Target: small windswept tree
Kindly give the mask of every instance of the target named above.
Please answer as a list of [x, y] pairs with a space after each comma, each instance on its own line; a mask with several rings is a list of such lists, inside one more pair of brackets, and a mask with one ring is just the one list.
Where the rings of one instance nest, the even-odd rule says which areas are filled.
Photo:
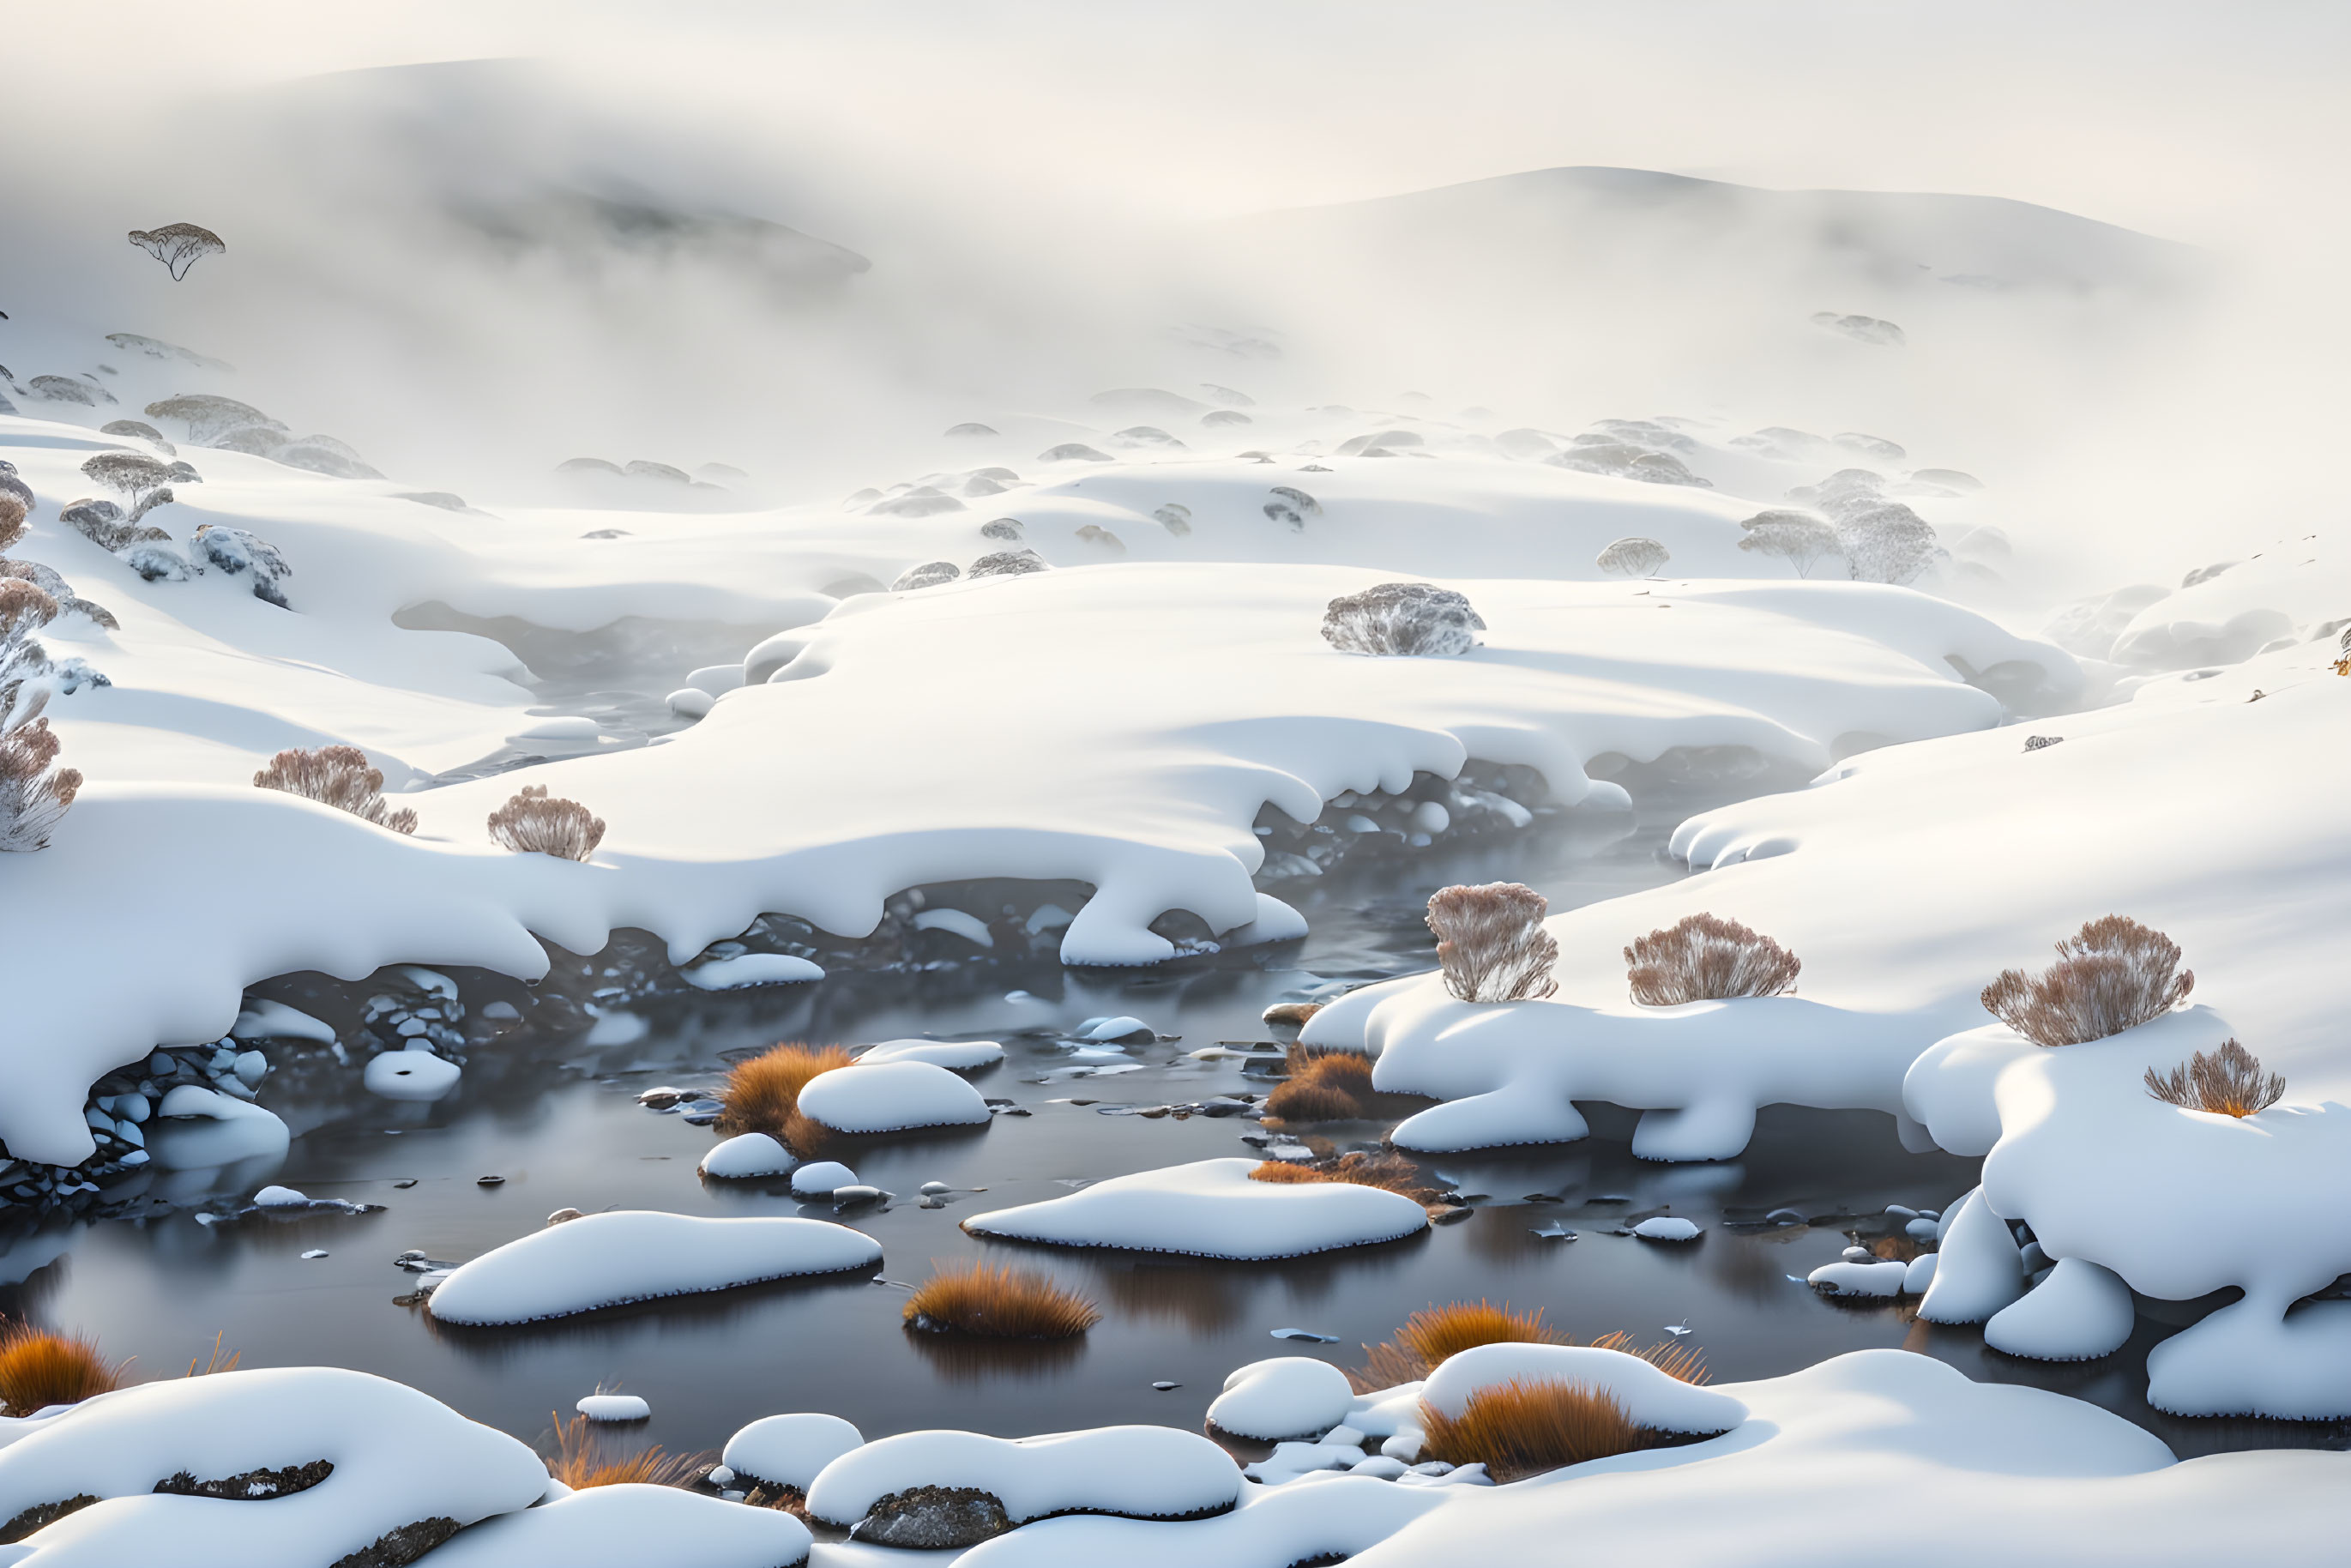
[[125, 497], [131, 503], [131, 519], [134, 521], [150, 509], [147, 497], [166, 488], [170, 476], [166, 464], [154, 457], [129, 451], [98, 453], [82, 463], [81, 470], [89, 478]]
[[398, 833], [412, 834], [418, 823], [415, 811], [406, 809], [392, 812], [381, 797], [382, 773], [370, 765], [364, 752], [350, 746], [332, 745], [314, 749], [289, 748], [276, 754], [268, 767], [254, 775], [256, 787], [284, 791], [323, 803]]
[[488, 831], [493, 840], [510, 852], [541, 853], [582, 862], [590, 858], [604, 835], [605, 823], [575, 800], [550, 797], [545, 786], [527, 786], [488, 818]]
[[1547, 899], [1532, 889], [1518, 883], [1498, 883], [1479, 885], [1456, 885], [1440, 890], [1429, 899], [1426, 922], [1438, 939], [1437, 955], [1449, 992], [1458, 999], [1472, 1002], [1502, 1002], [1549, 998], [1557, 990], [1552, 969], [1557, 956], [1557, 943], [1541, 924], [1548, 911]]
[[1671, 559], [1669, 552], [1660, 541], [1644, 537], [1628, 537], [1614, 540], [1603, 549], [1596, 559], [1596, 564], [1604, 571], [1630, 577], [1647, 577], [1656, 575]]
[[56, 599], [28, 580], [0, 577], [0, 852], [25, 852], [46, 848], [51, 832], [75, 800], [83, 777], [72, 768], [51, 770], [61, 746], [40, 714], [51, 691], [48, 658], [31, 634], [52, 621], [59, 611]]
[[2264, 1073], [2260, 1061], [2231, 1037], [2210, 1053], [2195, 1051], [2188, 1063], [2174, 1068], [2168, 1075], [2160, 1075], [2151, 1067], [2146, 1070], [2144, 1081], [2150, 1095], [2165, 1103], [2241, 1119], [2255, 1115], [2282, 1099], [2286, 1082], [2281, 1073]]
[[2126, 917], [2109, 915], [2085, 924], [2076, 936], [2056, 944], [2058, 961], [2035, 977], [2016, 969], [2005, 970], [1980, 995], [1982, 1005], [2003, 1023], [2040, 1046], [2054, 1048], [2107, 1038], [2161, 1016], [2183, 1001], [2193, 988], [2194, 973], [2178, 968], [2182, 951], [2167, 936]]
[[1633, 999], [1646, 1006], [1670, 1006], [1698, 1000], [1780, 996], [1792, 989], [1802, 965], [1794, 955], [1771, 939], [1737, 922], [1705, 913], [1685, 917], [1670, 928], [1654, 931], [1624, 949]]
[[1342, 652], [1379, 656], [1455, 656], [1465, 653], [1475, 643], [1474, 632], [1487, 627], [1463, 593], [1417, 582], [1388, 582], [1330, 601], [1320, 630], [1326, 642]]
[[1774, 509], [1741, 522], [1746, 534], [1738, 544], [1741, 550], [1790, 561], [1802, 577], [1808, 578], [1810, 567], [1823, 556], [1834, 553], [1838, 549], [1837, 534], [1823, 521], [1801, 512]]
[[225, 246], [217, 235], [199, 225], [177, 222], [153, 230], [129, 231], [128, 240], [165, 265], [174, 281], [182, 280], [195, 261], [205, 256], [225, 253]]

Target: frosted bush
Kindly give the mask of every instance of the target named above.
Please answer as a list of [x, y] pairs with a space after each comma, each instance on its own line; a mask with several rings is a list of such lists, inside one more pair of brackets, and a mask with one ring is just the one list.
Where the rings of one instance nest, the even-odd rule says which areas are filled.
[[1907, 340], [1902, 329], [1893, 322], [1863, 315], [1824, 311], [1814, 313], [1811, 319], [1815, 324], [1861, 342], [1879, 346], [1902, 346]]
[[190, 542], [200, 559], [229, 575], [249, 572], [254, 596], [280, 608], [291, 608], [277, 584], [293, 572], [276, 548], [245, 528], [209, 523], [200, 526]]
[[31, 376], [26, 387], [33, 394], [53, 402], [68, 402], [94, 407], [101, 401], [110, 403], [115, 401], [111, 395], [92, 383], [73, 378], [48, 374]]
[[1698, 1000], [1778, 996], [1792, 988], [1802, 963], [1782, 946], [1737, 922], [1703, 913], [1684, 918], [1670, 928], [1654, 931], [1624, 949], [1633, 1000], [1648, 1006], [1670, 1006]]
[[214, 232], [193, 224], [174, 223], [152, 231], [134, 230], [128, 233], [128, 241], [163, 263], [174, 281], [182, 280], [194, 262], [205, 256], [224, 253], [226, 246]]
[[950, 561], [933, 561], [910, 568], [891, 583], [891, 591], [908, 591], [955, 580], [961, 576], [960, 570]]
[[118, 557], [145, 581], [184, 582], [202, 573], [202, 567], [185, 557], [158, 530], [151, 530], [161, 537], [152, 539], [141, 538], [118, 550]]
[[999, 517], [983, 525], [980, 530], [982, 538], [1013, 543], [1018, 543], [1023, 537], [1022, 526], [1016, 518]]
[[1034, 550], [1025, 549], [994, 552], [982, 556], [972, 563], [965, 575], [976, 579], [996, 576], [1018, 576], [1049, 570], [1048, 564]]
[[0, 551], [4, 551], [20, 540], [26, 532], [28, 508], [25, 502], [13, 493], [0, 491]]
[[2162, 1102], [2184, 1108], [2242, 1118], [2257, 1114], [2281, 1100], [2286, 1084], [2282, 1074], [2263, 1072], [2260, 1061], [2231, 1037], [2210, 1053], [2197, 1051], [2187, 1064], [2174, 1068], [2168, 1075], [2158, 1075], [2152, 1067], [2146, 1070], [2144, 1081], [2150, 1094]]
[[550, 797], [543, 785], [524, 788], [488, 818], [488, 832], [495, 841], [511, 852], [541, 853], [574, 861], [587, 861], [599, 845], [605, 831], [605, 823], [575, 800]]
[[143, 412], [152, 418], [170, 418], [186, 423], [190, 441], [207, 446], [231, 431], [255, 427], [274, 427], [281, 432], [287, 428], [247, 403], [214, 394], [183, 394], [145, 405]]
[[1740, 524], [1746, 533], [1738, 545], [1741, 550], [1790, 561], [1802, 577], [1808, 577], [1810, 568], [1823, 556], [1838, 551], [1837, 535], [1825, 522], [1802, 512], [1766, 511]]
[[1321, 628], [1323, 638], [1341, 652], [1380, 656], [1453, 656], [1465, 653], [1476, 643], [1473, 633], [1487, 628], [1466, 597], [1458, 591], [1424, 583], [1388, 582], [1330, 601]]
[[0, 577], [0, 852], [25, 852], [45, 848], [51, 831], [71, 804], [83, 779], [74, 769], [50, 770], [60, 746], [39, 714], [50, 693], [48, 659], [32, 635], [58, 613], [57, 600], [29, 581]]
[[2104, 1039], [2158, 1018], [2184, 1000], [2194, 986], [2193, 972], [2177, 969], [2182, 952], [2167, 936], [2126, 917], [2111, 915], [2085, 924], [2076, 936], [2056, 944], [2058, 961], [2035, 977], [2015, 969], [2004, 971], [1980, 996], [1984, 1008], [2019, 1034], [2043, 1047], [2058, 1047]]
[[413, 833], [418, 821], [413, 810], [391, 810], [381, 797], [382, 774], [370, 765], [363, 751], [350, 746], [332, 745], [314, 749], [287, 749], [277, 754], [267, 768], [255, 774], [254, 783], [260, 788], [280, 790], [329, 805], [402, 834]]
[[60, 509], [59, 520], [72, 528], [103, 549], [115, 553], [139, 543], [168, 541], [170, 536], [158, 528], [129, 521], [119, 504], [110, 500], [94, 498], [77, 501]]
[[1192, 532], [1191, 515], [1189, 507], [1180, 503], [1169, 502], [1156, 508], [1151, 516], [1174, 537], [1186, 537]]
[[1548, 901], [1534, 890], [1514, 883], [1445, 887], [1429, 899], [1426, 922], [1438, 939], [1437, 955], [1449, 993], [1468, 1002], [1503, 1002], [1548, 998], [1557, 989], [1551, 972], [1557, 956], [1556, 940], [1542, 927]]
[[1290, 486], [1272, 486], [1270, 493], [1302, 516], [1322, 516], [1322, 508], [1317, 498], [1300, 489]]
[[130, 498], [135, 508], [140, 497], [166, 485], [168, 476], [165, 464], [154, 457], [132, 452], [103, 452], [88, 458], [79, 468], [91, 480]]
[[1628, 537], [1614, 540], [1603, 549], [1596, 559], [1596, 563], [1604, 571], [1633, 577], [1652, 577], [1670, 560], [1670, 553], [1661, 542], [1648, 538]]
[[1933, 528], [1907, 506], [1890, 502], [1851, 514], [1834, 526], [1839, 549], [1846, 558], [1850, 578], [1855, 580], [1897, 584], [1910, 583], [1944, 555]]

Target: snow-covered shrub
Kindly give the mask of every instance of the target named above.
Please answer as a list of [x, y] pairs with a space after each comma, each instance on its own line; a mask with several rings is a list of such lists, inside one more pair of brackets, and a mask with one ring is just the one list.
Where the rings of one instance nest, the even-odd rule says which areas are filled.
[[1557, 956], [1557, 942], [1543, 927], [1548, 900], [1530, 887], [1511, 883], [1447, 886], [1430, 897], [1425, 920], [1438, 940], [1437, 951], [1448, 991], [1458, 999], [1473, 1002], [1501, 1002], [1548, 998], [1557, 990], [1551, 970]]
[[167, 486], [148, 492], [140, 497], [125, 520], [135, 528], [148, 513], [162, 506], [172, 504], [176, 498], [172, 490]]
[[79, 467], [87, 477], [129, 498], [135, 508], [142, 496], [164, 486], [168, 480], [166, 465], [155, 457], [129, 451], [100, 452], [85, 460]]
[[1633, 999], [1646, 1006], [1670, 1006], [1697, 1000], [1778, 996], [1792, 989], [1802, 963], [1780, 945], [1737, 922], [1703, 913], [1684, 918], [1669, 929], [1654, 931], [1624, 949]]
[[137, 543], [168, 541], [169, 535], [152, 526], [130, 524], [119, 504], [103, 498], [85, 498], [62, 507], [58, 520], [71, 527], [103, 549], [115, 553]]
[[2260, 1061], [2231, 1037], [2211, 1052], [2195, 1051], [2187, 1064], [2174, 1068], [2168, 1075], [2158, 1075], [2153, 1068], [2146, 1069], [2145, 1081], [2148, 1092], [2159, 1101], [2185, 1108], [2241, 1118], [2256, 1115], [2282, 1099], [2285, 1085], [2283, 1074], [2263, 1072]]
[[575, 800], [550, 797], [545, 786], [526, 786], [487, 819], [488, 832], [495, 841], [510, 852], [542, 853], [576, 862], [590, 858], [605, 832], [605, 823]]
[[2029, 735], [2024, 741], [2023, 749], [2028, 753], [2044, 749], [2063, 743], [2064, 737], [2041, 735]]
[[975, 579], [996, 576], [1018, 576], [1049, 570], [1048, 563], [1032, 549], [1023, 549], [987, 553], [975, 560], [967, 570], [966, 576]]
[[1301, 489], [1292, 486], [1278, 486], [1270, 488], [1270, 494], [1302, 516], [1322, 516], [1323, 508], [1316, 498]]
[[1094, 524], [1086, 524], [1077, 528], [1075, 536], [1080, 541], [1102, 546], [1119, 555], [1127, 554], [1125, 547], [1116, 535]]
[[1483, 1462], [1495, 1481], [1506, 1483], [1551, 1469], [1657, 1446], [1663, 1437], [1637, 1425], [1613, 1393], [1572, 1380], [1511, 1380], [1472, 1392], [1458, 1416], [1449, 1416], [1424, 1400], [1422, 1457], [1458, 1465]]
[[1834, 553], [1839, 549], [1836, 534], [1826, 523], [1805, 513], [1787, 510], [1768, 510], [1742, 522], [1741, 527], [1746, 532], [1738, 546], [1742, 550], [1791, 561], [1802, 578], [1822, 556]]
[[1659, 540], [1641, 537], [1626, 537], [1613, 541], [1599, 553], [1595, 563], [1602, 570], [1631, 577], [1652, 577], [1670, 560], [1670, 553]]
[[227, 574], [249, 573], [254, 596], [284, 610], [291, 607], [278, 584], [294, 570], [276, 548], [245, 528], [208, 523], [199, 526], [190, 543], [197, 557]]
[[910, 568], [891, 583], [891, 591], [909, 591], [956, 580], [961, 576], [960, 570], [953, 562], [933, 561]]
[[1109, 455], [1081, 443], [1065, 443], [1050, 447], [1039, 455], [1039, 461], [1047, 462], [1078, 461], [1102, 462], [1114, 461]]
[[152, 231], [135, 230], [128, 232], [128, 241], [164, 264], [174, 281], [182, 280], [194, 262], [204, 256], [224, 253], [226, 246], [214, 232], [193, 224], [173, 223]]
[[0, 459], [0, 495], [15, 498], [29, 512], [36, 503], [35, 494], [18, 475], [14, 464]]
[[1860, 510], [1838, 521], [1835, 528], [1838, 548], [1847, 560], [1850, 577], [1855, 580], [1898, 584], [1910, 583], [1944, 555], [1934, 528], [1905, 504], [1888, 503]]
[[167, 418], [183, 422], [188, 427], [188, 439], [201, 445], [211, 445], [221, 436], [236, 430], [256, 427], [273, 427], [283, 433], [287, 428], [248, 403], [214, 394], [183, 394], [150, 403], [142, 411], [152, 418]]
[[28, 508], [25, 502], [12, 493], [0, 491], [0, 551], [4, 551], [21, 539], [26, 530]]
[[48, 401], [68, 402], [94, 407], [101, 402], [111, 403], [116, 401], [111, 394], [90, 381], [44, 373], [31, 377], [27, 385], [31, 392]]
[[[33, 584], [56, 601], [60, 613], [82, 613], [102, 627], [111, 630], [120, 629], [117, 619], [100, 605], [78, 597], [59, 573], [37, 561], [0, 559], [0, 578], [12, 578]], [[102, 676], [96, 676], [85, 663], [77, 659], [58, 667], [59, 673], [76, 669], [89, 673], [89, 684], [110, 685]]]
[[1475, 643], [1473, 632], [1487, 627], [1465, 596], [1456, 591], [1416, 582], [1387, 582], [1330, 601], [1320, 630], [1326, 642], [1342, 652], [1380, 656], [1454, 656], [1467, 652]]
[[1192, 531], [1190, 507], [1180, 503], [1169, 502], [1155, 509], [1153, 518], [1163, 526], [1172, 537], [1187, 537]]
[[413, 833], [418, 821], [413, 810], [391, 810], [381, 797], [382, 773], [370, 765], [364, 752], [350, 746], [332, 745], [309, 750], [292, 748], [277, 752], [267, 768], [255, 774], [256, 787], [284, 791], [331, 806], [402, 834]]
[[2181, 950], [2166, 936], [2125, 916], [2109, 915], [2085, 924], [2078, 934], [2057, 944], [2058, 961], [2035, 977], [2015, 969], [2005, 970], [1980, 994], [1983, 1007], [2017, 1033], [2043, 1047], [2059, 1047], [2106, 1038], [2160, 1017], [2184, 1000], [2194, 986], [2193, 972], [2178, 969]]
[[1896, 323], [1857, 314], [1843, 314], [1833, 311], [1815, 312], [1810, 319], [1814, 324], [1861, 342], [1877, 346], [1903, 346], [1907, 340], [1902, 329]]
[[1058, 1286], [1049, 1276], [1029, 1270], [977, 1262], [939, 1269], [909, 1297], [902, 1311], [906, 1325], [926, 1331], [1011, 1339], [1061, 1339], [1080, 1336], [1102, 1319], [1098, 1307], [1082, 1295]]
[[1016, 518], [999, 517], [983, 525], [980, 531], [982, 538], [1016, 543], [1023, 538], [1022, 525]]
[[26, 1323], [17, 1323], [0, 1335], [0, 1406], [8, 1416], [22, 1418], [49, 1406], [76, 1404], [121, 1386], [120, 1366], [105, 1360], [95, 1342], [86, 1337], [42, 1332]]
[[1340, 1184], [1372, 1187], [1406, 1197], [1437, 1213], [1444, 1210], [1439, 1189], [1428, 1182], [1411, 1161], [1393, 1152], [1365, 1153], [1358, 1151], [1311, 1163], [1280, 1160], [1263, 1161], [1248, 1173], [1251, 1181], [1281, 1185]]
[[45, 848], [51, 831], [70, 807], [83, 779], [71, 768], [50, 771], [60, 744], [39, 714], [53, 689], [46, 678], [54, 674], [44, 651], [30, 634], [54, 619], [59, 609], [56, 599], [33, 583], [14, 576], [0, 577], [0, 852], [26, 852]]

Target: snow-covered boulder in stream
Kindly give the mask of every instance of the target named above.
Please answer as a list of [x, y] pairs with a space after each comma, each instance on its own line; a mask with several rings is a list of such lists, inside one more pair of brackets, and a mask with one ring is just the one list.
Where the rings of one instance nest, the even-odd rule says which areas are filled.
[[468, 1325], [515, 1324], [570, 1315], [608, 1307], [803, 1276], [834, 1273], [871, 1267], [883, 1257], [880, 1245], [861, 1232], [826, 1221], [792, 1218], [707, 1218], [639, 1209], [589, 1215], [524, 1236], [454, 1270], [429, 1298], [429, 1310], [438, 1322]]
[[966, 1081], [944, 1067], [918, 1060], [886, 1060], [870, 1064], [862, 1060], [846, 1069], [818, 1074], [799, 1092], [798, 1110], [820, 1124], [848, 1134], [871, 1134], [932, 1127], [984, 1124], [992, 1117], [983, 1097]]
[[538, 1507], [492, 1519], [460, 1533], [424, 1560], [429, 1568], [646, 1568], [647, 1564], [667, 1563], [699, 1568], [796, 1568], [809, 1560], [812, 1537], [801, 1521], [780, 1511], [743, 1506], [664, 1485], [617, 1484], [580, 1490]]
[[1207, 1416], [1209, 1424], [1236, 1436], [1268, 1441], [1319, 1436], [1342, 1423], [1355, 1399], [1346, 1375], [1332, 1364], [1307, 1357], [1275, 1357], [1247, 1364], [1229, 1374]]
[[737, 1431], [726, 1444], [721, 1461], [743, 1481], [790, 1488], [805, 1493], [818, 1474], [834, 1460], [864, 1444], [857, 1427], [839, 1416], [821, 1413], [793, 1413], [760, 1418]]
[[977, 1237], [1244, 1260], [1285, 1258], [1401, 1239], [1428, 1228], [1424, 1206], [1395, 1192], [1342, 1182], [1290, 1184], [1253, 1181], [1249, 1174], [1259, 1163], [1243, 1157], [1208, 1160], [1110, 1178], [1059, 1198], [972, 1216], [961, 1228]]

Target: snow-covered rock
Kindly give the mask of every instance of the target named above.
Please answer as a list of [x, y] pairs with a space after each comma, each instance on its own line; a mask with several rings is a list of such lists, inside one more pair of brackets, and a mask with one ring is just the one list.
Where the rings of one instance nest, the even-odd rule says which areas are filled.
[[705, 990], [727, 990], [770, 985], [804, 983], [823, 979], [825, 972], [821, 967], [806, 958], [784, 954], [746, 953], [731, 957], [709, 960], [685, 970], [682, 976], [691, 984]]
[[1209, 1424], [1238, 1436], [1263, 1440], [1300, 1438], [1325, 1433], [1343, 1421], [1356, 1398], [1345, 1375], [1337, 1368], [1311, 1357], [1268, 1358], [1238, 1368], [1226, 1378], [1222, 1391], [1207, 1412]]
[[650, 1405], [640, 1396], [600, 1393], [581, 1397], [575, 1405], [576, 1413], [585, 1416], [592, 1422], [611, 1423], [625, 1423], [647, 1420], [651, 1414]]
[[463, 1075], [459, 1065], [427, 1051], [411, 1049], [380, 1053], [370, 1060], [362, 1076], [366, 1089], [381, 1098], [407, 1101], [431, 1101], [440, 1099], [455, 1088]]
[[721, 1460], [742, 1479], [793, 1488], [805, 1493], [819, 1472], [837, 1458], [862, 1446], [864, 1440], [856, 1427], [837, 1416], [819, 1413], [793, 1413], [760, 1418], [737, 1431], [726, 1443]]
[[1395, 1193], [1352, 1184], [1280, 1184], [1252, 1181], [1249, 1176], [1258, 1161], [1235, 1158], [1209, 1160], [1113, 1177], [1058, 1198], [972, 1216], [962, 1226], [973, 1235], [1052, 1243], [1250, 1260], [1289, 1257], [1399, 1239], [1427, 1228], [1424, 1207]]
[[839, 1162], [820, 1161], [801, 1165], [791, 1172], [791, 1190], [797, 1196], [810, 1197], [829, 1197], [839, 1190], [859, 1185], [855, 1173], [848, 1166]]
[[1679, 1216], [1655, 1216], [1640, 1221], [1630, 1228], [1633, 1235], [1643, 1239], [1669, 1242], [1685, 1242], [1698, 1239], [1702, 1229], [1693, 1221]]
[[798, 1107], [802, 1115], [845, 1134], [876, 1134], [927, 1127], [987, 1124], [991, 1114], [983, 1097], [967, 1081], [943, 1067], [921, 1060], [897, 1060], [868, 1064], [861, 1061], [849, 1069], [819, 1074], [799, 1092]]
[[1006, 1053], [1002, 1044], [993, 1040], [940, 1041], [923, 1040], [900, 1040], [876, 1043], [857, 1055], [857, 1065], [869, 1066], [895, 1061], [920, 1061], [958, 1072], [974, 1071], [1003, 1061]]
[[777, 1510], [751, 1508], [667, 1486], [620, 1484], [585, 1489], [519, 1512], [507, 1513], [463, 1531], [423, 1559], [434, 1568], [643, 1568], [651, 1563], [691, 1563], [694, 1568], [796, 1568], [810, 1559], [812, 1536], [800, 1521]]
[[643, 1301], [723, 1290], [756, 1282], [866, 1268], [881, 1260], [881, 1247], [862, 1233], [825, 1221], [791, 1218], [710, 1218], [638, 1210], [591, 1214], [524, 1236], [454, 1270], [428, 1299], [433, 1317], [445, 1322], [477, 1325], [521, 1323]]
[[1242, 1490], [1241, 1474], [1222, 1448], [1196, 1433], [1149, 1426], [1117, 1426], [1016, 1440], [948, 1429], [904, 1433], [862, 1445], [827, 1464], [807, 1490], [807, 1507], [813, 1517], [843, 1528], [857, 1522], [883, 1499], [916, 1487], [974, 1488], [998, 1499], [1013, 1525], [1050, 1514], [1082, 1512], [1164, 1519], [1220, 1511], [1235, 1503]]
[[715, 1145], [703, 1158], [698, 1167], [703, 1175], [720, 1179], [755, 1179], [789, 1174], [797, 1162], [779, 1140], [766, 1133], [748, 1133], [728, 1138]]

